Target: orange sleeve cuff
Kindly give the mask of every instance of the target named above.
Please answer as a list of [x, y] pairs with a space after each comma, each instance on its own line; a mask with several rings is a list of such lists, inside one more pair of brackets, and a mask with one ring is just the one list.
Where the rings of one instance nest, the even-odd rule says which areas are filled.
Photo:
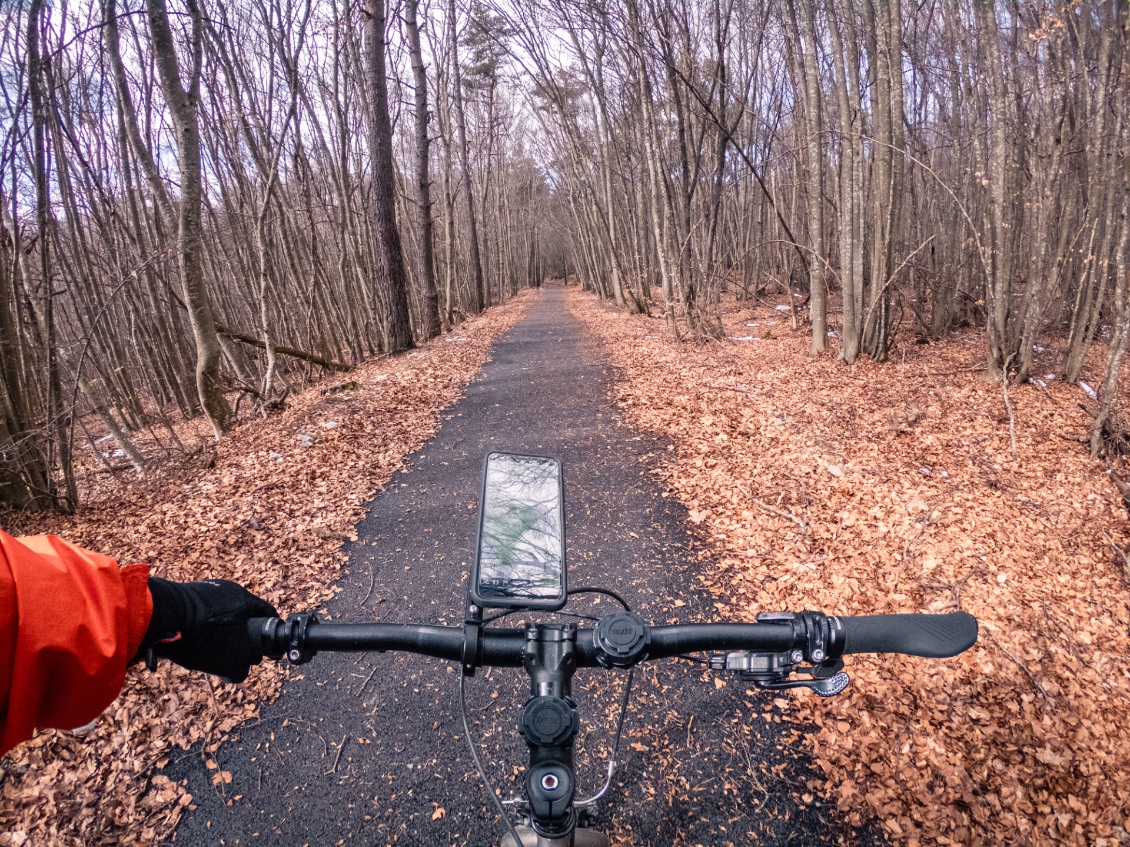
[[147, 564], [132, 564], [121, 569], [121, 576], [126, 598], [127, 618], [127, 656], [132, 657], [136, 655], [146, 632], [152, 615], [152, 599], [148, 586], [149, 569]]

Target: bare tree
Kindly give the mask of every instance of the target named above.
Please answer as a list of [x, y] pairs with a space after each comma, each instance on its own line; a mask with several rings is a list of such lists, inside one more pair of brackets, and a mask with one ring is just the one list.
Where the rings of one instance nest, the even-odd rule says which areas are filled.
[[385, 66], [385, 32], [386, 12], [384, 0], [366, 0], [366, 64], [372, 102], [370, 109], [369, 147], [372, 166], [372, 198], [379, 276], [378, 285], [382, 288], [385, 311], [385, 344], [387, 353], [399, 353], [414, 346], [409, 322], [405, 268], [400, 236], [396, 221], [395, 200], [395, 166], [392, 153], [392, 136]]
[[224, 394], [219, 368], [221, 352], [211, 302], [204, 280], [201, 252], [203, 239], [202, 204], [201, 143], [197, 109], [203, 65], [203, 18], [197, 0], [186, 0], [191, 22], [189, 81], [187, 90], [182, 84], [181, 71], [164, 0], [146, 0], [155, 59], [165, 99], [169, 106], [176, 132], [181, 196], [178, 211], [178, 257], [185, 301], [196, 344], [196, 381], [201, 405], [211, 421], [217, 440], [231, 427], [233, 420], [232, 410]]
[[418, 0], [406, 0], [405, 20], [413, 73], [415, 100], [416, 183], [417, 197], [417, 224], [419, 232], [419, 272], [424, 311], [420, 334], [425, 340], [434, 337], [441, 331], [435, 273], [430, 166], [430, 148], [428, 98], [428, 82], [422, 52], [419, 26], [417, 18]]

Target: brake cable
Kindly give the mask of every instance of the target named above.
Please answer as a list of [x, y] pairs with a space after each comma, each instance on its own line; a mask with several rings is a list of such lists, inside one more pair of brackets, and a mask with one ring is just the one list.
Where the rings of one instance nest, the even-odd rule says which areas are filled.
[[[621, 703], [611, 754], [608, 764], [605, 782], [598, 792], [591, 797], [576, 801], [574, 805], [578, 807], [584, 807], [595, 804], [606, 793], [609, 788], [618, 763], [618, 752], [624, 725], [634, 677], [634, 668], [629, 668]], [[567, 595], [582, 594], [596, 594], [606, 596], [616, 601], [628, 612], [632, 611], [630, 604], [618, 593], [610, 589], [586, 586], [567, 591]]]
[[606, 778], [604, 784], [598, 792], [591, 797], [576, 801], [574, 805], [578, 807], [584, 807], [592, 805], [602, 798], [609, 788], [618, 764], [618, 750], [625, 721], [627, 708], [633, 683], [634, 668], [629, 668], [621, 703], [620, 713], [615, 733], [610, 759], [608, 763]]
[[464, 735], [474, 763], [495, 806], [503, 821], [506, 825], [516, 845], [522, 845], [522, 841], [515, 826], [507, 813], [486, 772], [472, 738], [469, 721], [466, 699], [465, 685], [466, 675], [459, 674], [459, 692]]

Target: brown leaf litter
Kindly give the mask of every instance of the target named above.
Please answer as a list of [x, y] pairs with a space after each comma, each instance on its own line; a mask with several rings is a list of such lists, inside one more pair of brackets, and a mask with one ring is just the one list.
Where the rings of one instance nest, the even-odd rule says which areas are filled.
[[[945, 662], [897, 656], [849, 657], [850, 689], [830, 702], [804, 692], [782, 700], [792, 721], [817, 727], [795, 735], [824, 777], [806, 788], [837, 804], [850, 825], [874, 816], [892, 839], [904, 844], [1113, 845], [1130, 843], [1130, 593], [1115, 546], [1130, 550], [1130, 521], [1101, 461], [1090, 459], [1085, 443], [1091, 421], [1079, 409], [1082, 390], [1057, 379], [1011, 388], [1019, 460], [1012, 457], [1009, 421], [1000, 386], [983, 379], [984, 334], [964, 330], [941, 342], [896, 350], [889, 365], [863, 360], [850, 368], [829, 355], [813, 358], [806, 329], [792, 330], [774, 305], [727, 304], [724, 323], [731, 341], [706, 344], [675, 343], [657, 318], [631, 317], [575, 291], [570, 306], [605, 344], [617, 373], [617, 399], [629, 422], [671, 440], [675, 449], [658, 473], [687, 507], [692, 527], [714, 552], [699, 579], [715, 595], [718, 618], [751, 620], [758, 611], [814, 608], [841, 615], [966, 609], [982, 624], [977, 647]], [[1038, 361], [1054, 371], [1050, 352]]]

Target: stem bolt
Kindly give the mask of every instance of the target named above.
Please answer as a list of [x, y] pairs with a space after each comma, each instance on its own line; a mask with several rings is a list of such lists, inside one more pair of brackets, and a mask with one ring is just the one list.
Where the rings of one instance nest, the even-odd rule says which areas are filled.
[[821, 649], [817, 649], [812, 651], [812, 657], [813, 661], [818, 662], [822, 662], [825, 657], [825, 652]]
[[554, 774], [550, 773], [544, 775], [541, 780], [541, 784], [542, 788], [548, 791], [553, 791], [557, 789], [560, 783], [559, 778]]
[[793, 650], [790, 655], [790, 661], [794, 664], [799, 664], [803, 659], [803, 655], [802, 651], [798, 650]]
[[298, 663], [301, 658], [301, 654], [299, 650], [295, 649], [291, 649], [288, 654], [288, 659], [293, 663]]

